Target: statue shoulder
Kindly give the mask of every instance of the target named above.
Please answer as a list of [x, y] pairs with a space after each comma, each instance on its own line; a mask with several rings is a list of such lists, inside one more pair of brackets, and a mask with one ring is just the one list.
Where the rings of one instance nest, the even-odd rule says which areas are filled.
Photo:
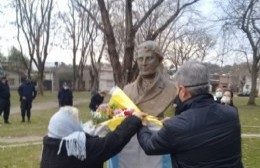
[[169, 79], [165, 78], [163, 79], [164, 83], [165, 87], [164, 86], [164, 91], [167, 96], [170, 97], [174, 98], [175, 97], [177, 93], [174, 81], [173, 81]]
[[130, 90], [134, 87], [136, 87], [136, 82], [131, 82], [133, 83], [130, 83], [124, 86], [123, 91]]
[[126, 95], [130, 96], [130, 98], [136, 97], [135, 96], [137, 93], [137, 86], [136, 81], [133, 82], [128, 84], [124, 86], [123, 90]]

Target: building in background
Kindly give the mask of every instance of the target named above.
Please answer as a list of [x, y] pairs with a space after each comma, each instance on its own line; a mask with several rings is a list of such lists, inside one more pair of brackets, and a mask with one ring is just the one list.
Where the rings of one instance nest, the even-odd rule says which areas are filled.
[[108, 91], [115, 85], [113, 75], [113, 70], [111, 65], [109, 64], [103, 64], [101, 67], [100, 73], [99, 76], [99, 90], [106, 90]]

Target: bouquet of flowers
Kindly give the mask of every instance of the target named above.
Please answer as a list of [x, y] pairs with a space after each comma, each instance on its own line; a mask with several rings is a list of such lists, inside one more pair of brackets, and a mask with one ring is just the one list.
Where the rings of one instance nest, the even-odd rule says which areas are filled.
[[[131, 100], [120, 88], [116, 86], [116, 87], [112, 88], [110, 92], [111, 96], [110, 100], [108, 104], [101, 104], [98, 108], [96, 112], [94, 112], [93, 117], [92, 119], [93, 123], [89, 122], [85, 123], [84, 128], [85, 131], [93, 135], [97, 135], [106, 134], [107, 131], [111, 131], [115, 130], [118, 125], [120, 125], [123, 120], [127, 117], [131, 115], [134, 111], [139, 112], [140, 112], [140, 110]], [[148, 121], [147, 122], [148, 127], [153, 128], [160, 129], [162, 126], [162, 122], [160, 121], [155, 117], [149, 115], [144, 119]]]

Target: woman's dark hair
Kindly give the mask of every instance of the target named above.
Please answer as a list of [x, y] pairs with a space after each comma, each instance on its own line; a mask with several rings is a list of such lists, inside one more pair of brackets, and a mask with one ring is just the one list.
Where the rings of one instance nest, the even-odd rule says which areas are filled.
[[234, 106], [233, 101], [233, 91], [230, 89], [225, 89], [223, 93], [224, 94], [226, 92], [230, 92], [231, 97], [230, 104], [232, 106]]

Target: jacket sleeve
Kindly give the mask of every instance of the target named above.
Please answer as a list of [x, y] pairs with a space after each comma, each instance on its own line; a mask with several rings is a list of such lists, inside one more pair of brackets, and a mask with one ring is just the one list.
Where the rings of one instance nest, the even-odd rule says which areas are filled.
[[20, 85], [18, 89], [19, 99], [19, 101], [22, 101], [23, 91], [23, 85]]
[[70, 103], [73, 107], [73, 94], [71, 90], [70, 91]]
[[87, 151], [88, 156], [87, 157], [89, 162], [96, 162], [97, 160], [101, 161], [105, 161], [112, 157], [121, 151], [125, 145], [129, 142], [131, 138], [142, 126], [141, 120], [135, 116], [131, 116], [127, 118], [116, 128], [116, 130], [107, 134], [106, 136], [102, 138], [98, 137], [87, 137], [87, 141], [86, 145]]
[[33, 98], [34, 100], [37, 95], [37, 92], [34, 86], [33, 87]]
[[148, 156], [149, 155], [156, 155], [167, 154], [172, 153], [176, 146], [177, 142], [177, 141], [175, 138], [175, 136], [177, 136], [174, 132], [168, 125], [164, 123], [164, 126], [157, 132], [153, 132], [146, 127], [143, 127], [138, 133], [138, 140], [142, 148]]

